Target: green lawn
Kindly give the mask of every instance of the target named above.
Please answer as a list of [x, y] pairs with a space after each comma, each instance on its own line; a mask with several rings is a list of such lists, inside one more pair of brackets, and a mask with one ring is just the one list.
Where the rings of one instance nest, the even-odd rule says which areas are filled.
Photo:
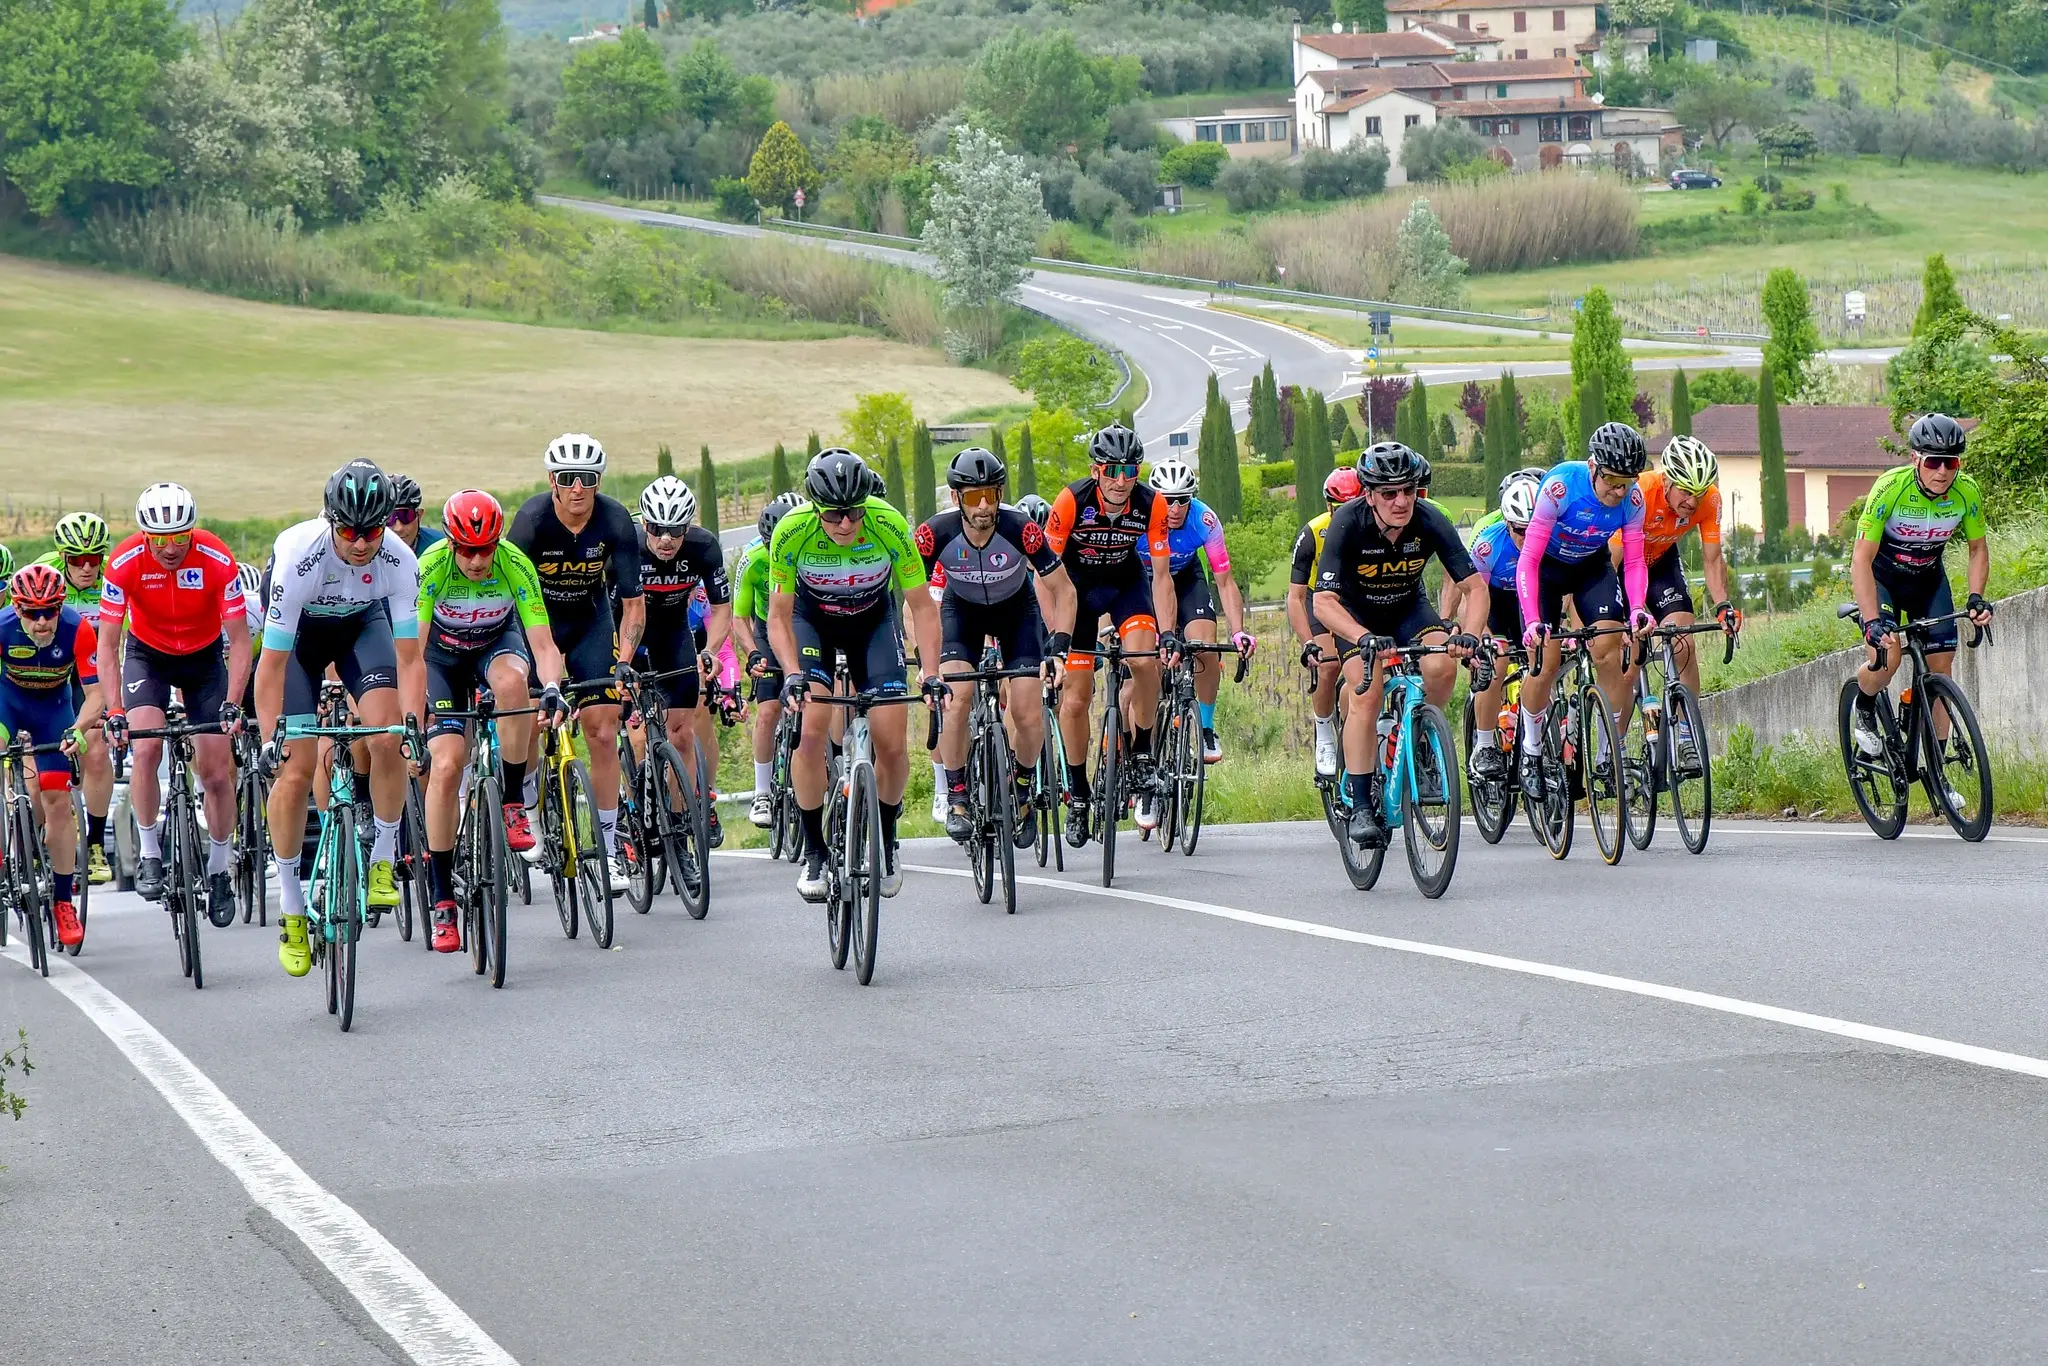
[[[1819, 19], [1798, 15], [1744, 15], [1723, 11], [1721, 15], [1733, 23], [1759, 60], [1775, 58], [1807, 64], [1816, 74], [1817, 95], [1829, 98], [1836, 93], [1840, 76], [1853, 79], [1865, 100], [1875, 103], [1889, 102], [1895, 79], [1893, 43], [1866, 26], [1839, 22], [1825, 28]], [[1981, 105], [1986, 105], [1991, 87], [1991, 75], [1960, 60], [1950, 62], [1945, 70], [1937, 70], [1929, 52], [1905, 39], [1898, 53], [1900, 64], [1895, 75], [1909, 99], [1924, 99], [1942, 85]], [[1826, 55], [1831, 44], [1832, 60]]]

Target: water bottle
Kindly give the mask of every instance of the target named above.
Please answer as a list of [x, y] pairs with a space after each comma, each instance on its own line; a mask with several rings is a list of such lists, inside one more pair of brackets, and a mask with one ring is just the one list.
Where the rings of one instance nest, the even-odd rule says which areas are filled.
[[1392, 715], [1380, 717], [1377, 723], [1377, 732], [1382, 745], [1385, 769], [1390, 772], [1395, 764], [1398, 743], [1396, 720]]
[[1500, 747], [1505, 751], [1511, 751], [1517, 738], [1519, 708], [1513, 704], [1503, 705], [1498, 715], [1497, 724]]

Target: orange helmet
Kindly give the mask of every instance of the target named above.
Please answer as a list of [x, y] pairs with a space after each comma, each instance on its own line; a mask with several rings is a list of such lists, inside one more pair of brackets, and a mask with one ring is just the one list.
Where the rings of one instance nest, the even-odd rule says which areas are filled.
[[67, 586], [59, 572], [47, 565], [32, 563], [18, 570], [10, 580], [9, 589], [13, 604], [17, 610], [38, 610], [62, 607], [66, 597]]
[[1326, 502], [1333, 506], [1349, 502], [1359, 497], [1364, 489], [1354, 468], [1348, 466], [1334, 470], [1326, 479], [1323, 488]]
[[505, 519], [502, 507], [492, 495], [481, 490], [465, 489], [452, 494], [444, 506], [442, 517], [444, 529], [452, 542], [464, 548], [479, 549], [495, 545], [503, 535]]

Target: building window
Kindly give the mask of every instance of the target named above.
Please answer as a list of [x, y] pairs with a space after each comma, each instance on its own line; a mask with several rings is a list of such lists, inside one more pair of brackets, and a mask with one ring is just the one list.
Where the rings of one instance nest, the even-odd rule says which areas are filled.
[[1217, 126], [1213, 124], [1197, 124], [1195, 131], [1196, 141], [1207, 142], [1214, 142], [1218, 140]]
[[1220, 126], [1220, 141], [1225, 144], [1236, 144], [1242, 142], [1242, 125], [1238, 123], [1225, 123]]
[[1244, 125], [1245, 142], [1264, 142], [1266, 138], [1266, 125], [1262, 122], [1252, 122]]
[[1590, 115], [1579, 114], [1570, 116], [1570, 138], [1575, 141], [1589, 141], [1592, 135], [1592, 123]]
[[1508, 98], [1509, 86], [1505, 83], [1501, 83], [1496, 86], [1496, 98], [1503, 99]]
[[1280, 142], [1289, 140], [1289, 124], [1287, 120], [1276, 120], [1268, 123], [1268, 133], [1270, 140]]
[[1553, 58], [1559, 59], [1563, 59], [1568, 57], [1567, 49], [1561, 47], [1553, 48]]
[[1469, 30], [1471, 25], [1470, 22], [1470, 15], [1462, 13], [1457, 16], [1457, 26], [1461, 29]]
[[1519, 119], [1512, 119], [1507, 121], [1507, 132], [1509, 136], [1519, 136]]
[[1382, 126], [1380, 117], [1374, 116], [1368, 116], [1365, 121], [1365, 132], [1367, 136], [1377, 137], [1382, 135]]
[[1564, 31], [1566, 27], [1566, 11], [1561, 9], [1552, 10], [1552, 26], [1554, 31]]
[[1515, 60], [1520, 61], [1524, 61], [1528, 60], [1528, 48], [1516, 49], [1515, 56]]
[[1513, 21], [1514, 31], [1518, 33], [1527, 32], [1527, 11], [1515, 11]]
[[1466, 88], [1462, 86], [1453, 87], [1452, 98], [1456, 101], [1464, 101], [1467, 97]]
[[1563, 138], [1563, 119], [1558, 116], [1544, 116], [1539, 119], [1539, 142], [1561, 142]]
[[1404, 128], [1411, 128], [1419, 126], [1422, 122], [1422, 117], [1418, 114], [1409, 114], [1404, 117]]

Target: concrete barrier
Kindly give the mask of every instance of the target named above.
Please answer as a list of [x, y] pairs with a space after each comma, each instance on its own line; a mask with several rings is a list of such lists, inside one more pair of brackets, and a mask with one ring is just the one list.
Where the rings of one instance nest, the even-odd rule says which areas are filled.
[[[1972, 700], [1987, 742], [2009, 751], [2033, 754], [2048, 753], [2048, 587], [1999, 600], [1991, 647], [1960, 650], [1955, 675]], [[1835, 744], [1840, 685], [1864, 655], [1860, 646], [1830, 654], [1762, 680], [1707, 696], [1702, 701], [1717, 754], [1736, 725], [1747, 725], [1761, 744], [1776, 745], [1799, 733], [1830, 747]], [[1962, 636], [1966, 643], [1971, 630], [1965, 623]]]

